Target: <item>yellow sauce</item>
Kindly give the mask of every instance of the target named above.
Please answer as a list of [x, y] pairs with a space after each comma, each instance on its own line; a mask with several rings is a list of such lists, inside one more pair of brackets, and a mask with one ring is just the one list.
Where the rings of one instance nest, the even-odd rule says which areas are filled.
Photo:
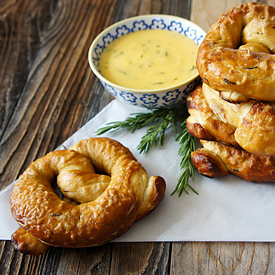
[[166, 88], [178, 85], [186, 80], [190, 79], [197, 74], [196, 61], [198, 46], [194, 41], [182, 34], [166, 30], [154, 29], [156, 30], [145, 30], [131, 33], [124, 35], [110, 43], [103, 52], [100, 59], [99, 66], [102, 75], [111, 82], [124, 87], [143, 90]]

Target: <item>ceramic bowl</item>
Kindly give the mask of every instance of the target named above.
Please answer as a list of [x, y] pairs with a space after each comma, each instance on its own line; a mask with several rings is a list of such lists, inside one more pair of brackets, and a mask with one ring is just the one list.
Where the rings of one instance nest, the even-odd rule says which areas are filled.
[[177, 32], [190, 38], [199, 45], [203, 40], [205, 36], [205, 33], [202, 29], [192, 22], [183, 18], [167, 15], [163, 15], [145, 15], [129, 18], [112, 25], [100, 33], [94, 40], [89, 48], [88, 57], [89, 64], [93, 72], [99, 79], [106, 90], [116, 98], [128, 104], [149, 108], [154, 108], [174, 105], [183, 100], [186, 96], [199, 83], [200, 78], [198, 73], [190, 79], [176, 86], [164, 89], [152, 90], [139, 90], [127, 88], [117, 85], [109, 81], [101, 75], [99, 68], [99, 61], [103, 50], [114, 40], [128, 33], [148, 29], [162, 29]]

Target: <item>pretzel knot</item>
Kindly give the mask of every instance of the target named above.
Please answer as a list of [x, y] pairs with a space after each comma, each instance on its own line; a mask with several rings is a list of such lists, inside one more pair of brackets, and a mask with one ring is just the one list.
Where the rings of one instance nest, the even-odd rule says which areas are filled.
[[212, 25], [205, 39], [199, 48], [197, 59], [197, 68], [204, 82], [214, 89], [221, 91], [235, 91], [249, 98], [274, 102], [275, 100], [275, 56], [272, 54], [275, 53], [275, 8], [270, 6], [258, 3], [248, 2], [230, 10], [224, 15], [222, 15], [216, 23]]
[[[55, 151], [48, 154], [44, 157], [33, 162], [21, 176], [15, 186], [10, 200], [12, 213], [21, 228], [13, 234], [12, 239], [21, 252], [37, 255], [44, 253], [49, 246], [70, 247], [84, 247], [100, 245], [109, 241], [119, 236], [128, 230], [132, 223], [143, 218], [153, 210], [160, 203], [164, 196], [166, 186], [164, 180], [158, 176], [148, 177], [145, 170], [128, 149], [118, 142], [107, 138], [90, 138], [79, 142], [68, 150]], [[59, 198], [53, 188], [55, 181], [65, 199]]]

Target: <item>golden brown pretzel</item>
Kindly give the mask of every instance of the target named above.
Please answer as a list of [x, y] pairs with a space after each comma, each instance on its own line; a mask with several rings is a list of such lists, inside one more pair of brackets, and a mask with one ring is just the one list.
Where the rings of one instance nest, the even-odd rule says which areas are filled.
[[[204, 82], [213, 88], [220, 91], [234, 91], [244, 95], [250, 98], [275, 102], [275, 56], [269, 53], [248, 51], [238, 48], [242, 43], [251, 42], [259, 42], [265, 45], [269, 50], [274, 52], [275, 18], [275, 8], [264, 4], [249, 2], [229, 10], [226, 14], [221, 16], [217, 22], [212, 26], [199, 48], [197, 59], [197, 68]], [[259, 25], [258, 33], [251, 25]]]
[[253, 181], [261, 183], [264, 182], [275, 182], [275, 156], [262, 156], [249, 153], [244, 150], [243, 149], [225, 145], [219, 142], [202, 140], [201, 141], [204, 148], [198, 149], [191, 154], [192, 161], [194, 165], [202, 175], [209, 177], [218, 177], [226, 175], [230, 172], [247, 181]]
[[221, 98], [219, 92], [213, 89], [204, 83], [202, 88], [206, 101], [216, 116], [236, 128], [234, 135], [236, 141], [243, 149], [251, 153], [263, 155], [275, 155], [275, 144], [274, 140], [275, 132], [275, 108], [274, 103], [259, 102], [252, 99], [249, 103], [244, 103], [236, 104], [227, 102]]
[[[165, 181], [160, 177], [148, 177], [145, 170], [128, 149], [118, 142], [107, 138], [90, 138], [79, 142], [68, 150], [55, 151], [48, 154], [44, 157], [33, 162], [21, 176], [15, 185], [10, 201], [12, 214], [21, 227], [25, 229], [13, 234], [13, 239], [19, 249], [26, 253], [39, 254], [47, 245], [65, 247], [83, 247], [101, 245], [119, 236], [129, 229], [132, 223], [144, 217], [156, 207], [164, 197], [165, 189]], [[75, 190], [70, 189], [70, 185], [66, 181], [71, 181], [77, 186], [87, 187], [88, 174], [92, 179], [92, 185], [96, 184], [97, 198], [88, 198], [92, 200], [88, 202], [86, 196], [94, 188], [82, 189], [82, 194], [74, 196]], [[59, 198], [54, 191], [52, 185], [56, 181], [65, 196], [69, 193], [70, 198], [81, 203], [75, 204], [70, 204]], [[32, 242], [33, 236], [44, 244], [39, 251], [35, 251], [35, 245], [26, 245], [21, 242]], [[104, 173], [105, 175], [95, 174], [95, 170], [99, 173]], [[97, 176], [98, 183], [94, 183]]]
[[186, 126], [190, 134], [194, 136], [199, 139], [214, 140], [221, 141], [232, 146], [238, 147], [239, 146], [235, 139], [234, 135], [236, 128], [225, 122], [217, 116], [214, 113], [211, 108], [210, 108], [202, 90], [202, 85], [198, 85], [195, 90], [188, 94], [187, 99], [187, 105], [188, 111], [190, 115], [186, 121]]

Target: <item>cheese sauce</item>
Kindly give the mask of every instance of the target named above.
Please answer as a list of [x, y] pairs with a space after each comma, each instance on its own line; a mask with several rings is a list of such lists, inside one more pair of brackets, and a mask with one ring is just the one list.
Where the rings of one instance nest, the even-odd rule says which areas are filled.
[[154, 29], [156, 30], [145, 30], [134, 32], [124, 35], [110, 43], [104, 50], [101, 56], [99, 64], [99, 68], [103, 76], [110, 81], [118, 85], [129, 88], [142, 90], [166, 88], [178, 85], [197, 74], [196, 59], [198, 48], [197, 44], [192, 40], [184, 35], [174, 32], [166, 30]]

